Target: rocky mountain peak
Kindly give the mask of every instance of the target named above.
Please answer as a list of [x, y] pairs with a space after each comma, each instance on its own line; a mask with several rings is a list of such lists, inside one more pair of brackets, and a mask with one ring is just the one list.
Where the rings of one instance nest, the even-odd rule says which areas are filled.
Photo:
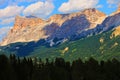
[[[94, 9], [87, 9], [80, 12], [78, 12], [67, 14], [56, 14], [52, 16], [47, 20], [46, 21], [39, 18], [37, 18], [33, 16], [22, 17], [20, 16], [16, 16], [14, 26], [8, 34], [1, 44], [2, 45], [6, 45], [11, 43], [20, 42], [24, 42], [37, 41], [41, 39], [45, 39], [49, 41], [55, 39], [53, 38], [65, 39], [73, 37], [76, 35], [80, 35], [83, 31], [89, 30], [94, 28], [104, 20], [106, 16], [105, 14], [93, 8]], [[85, 33], [84, 35], [86, 35]]]
[[[90, 9], [86, 9], [82, 11], [73, 13], [65, 14], [56, 14], [52, 16], [47, 20], [51, 22], [57, 23], [61, 26], [63, 22], [69, 19], [72, 19], [73, 17], [82, 16], [86, 16], [86, 17], [89, 21], [93, 23], [94, 21], [96, 25], [97, 24], [101, 24], [101, 22], [105, 19], [106, 15], [107, 14], [103, 14], [105, 13], [99, 11], [94, 8], [88, 8]], [[99, 16], [100, 19], [98, 19]], [[93, 29], [95, 27], [94, 25]]]
[[56, 14], [52, 16], [48, 19], [48, 22], [55, 23], [57, 23], [60, 27], [66, 19], [65, 20], [64, 16], [67, 16], [63, 14]]
[[19, 29], [30, 26], [30, 27], [34, 27], [40, 24], [44, 23], [44, 20], [40, 19], [41, 18], [37, 18], [33, 17], [35, 18], [30, 18], [18, 16], [16, 16], [14, 26], [12, 30], [10, 31], [17, 31], [15, 30]]
[[116, 14], [119, 13], [120, 13], [120, 4], [115, 12]]
[[110, 38], [114, 38], [115, 37], [120, 36], [120, 26], [116, 27], [112, 33], [112, 36], [111, 34]]
[[94, 14], [93, 13], [98, 15], [101, 16], [105, 16], [107, 15], [102, 12], [94, 8], [88, 8], [90, 9], [86, 9], [82, 11], [82, 14], [90, 15]]
[[117, 11], [119, 11], [120, 13], [120, 6], [119, 4]]
[[94, 8], [89, 8], [91, 9], [87, 9], [81, 12], [83, 13], [80, 14], [85, 14], [85, 15], [90, 22], [93, 23], [90, 27], [90, 29], [95, 28], [97, 25], [102, 23], [106, 17], [106, 14], [102, 13], [104, 12], [99, 11]]

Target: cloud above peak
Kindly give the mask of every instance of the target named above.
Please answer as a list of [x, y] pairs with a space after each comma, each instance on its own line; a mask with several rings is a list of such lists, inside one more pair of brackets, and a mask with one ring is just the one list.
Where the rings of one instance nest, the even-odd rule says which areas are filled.
[[6, 8], [2, 9], [0, 9], [0, 17], [1, 19], [4, 18], [2, 19], [6, 18], [13, 17], [20, 14], [24, 8], [23, 6], [19, 6], [15, 5], [16, 6], [7, 6]]
[[61, 12], [66, 13], [76, 11], [82, 10], [88, 8], [93, 8], [97, 7], [97, 5], [99, 1], [100, 0], [69, 0], [69, 1], [62, 4], [58, 10]]
[[2, 20], [0, 23], [2, 25], [9, 24], [13, 22], [14, 22], [15, 18], [16, 17], [10, 17], [12, 18], [7, 18]]
[[12, 27], [8, 26], [0, 28], [0, 43], [4, 37], [5, 37]]
[[30, 15], [34, 15], [41, 18], [45, 18], [49, 15], [51, 14], [54, 9], [54, 6], [52, 2], [47, 0], [48, 1], [42, 2], [40, 1], [35, 3], [28, 6], [24, 9], [23, 14], [26, 16]]
[[[19, 15], [26, 16], [32, 15], [42, 18], [46, 19], [44, 18], [46, 18], [51, 14], [54, 9], [53, 1], [51, 0], [13, 0], [9, 0], [7, 5], [8, 6], [4, 6], [4, 8], [0, 7], [0, 27], [7, 26], [13, 26], [15, 18], [15, 16]], [[28, 2], [30, 4], [26, 5], [28, 4], [24, 5], [26, 4], [21, 4], [21, 6], [18, 5], [17, 2], [22, 2], [20, 3], [24, 2]], [[0, 0], [0, 3], [1, 5], [5, 3], [3, 2], [6, 2], [6, 0]], [[10, 3], [12, 3], [12, 2], [13, 1], [13, 2], [14, 3], [12, 4], [8, 4]]]
[[107, 0], [107, 4], [108, 3], [110, 7], [113, 7], [112, 5], [116, 5], [114, 7], [116, 7], [120, 6], [120, 0]]
[[14, 22], [14, 19], [16, 15], [20, 15], [22, 12], [24, 8], [25, 7], [21, 6], [14, 5], [12, 6], [7, 6], [6, 8], [0, 9], [0, 25], [4, 26], [2, 25], [8, 25]]

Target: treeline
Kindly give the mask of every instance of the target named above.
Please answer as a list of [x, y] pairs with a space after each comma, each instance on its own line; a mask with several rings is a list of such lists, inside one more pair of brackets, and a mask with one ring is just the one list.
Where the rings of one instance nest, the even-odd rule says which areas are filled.
[[76, 60], [71, 63], [69, 62], [65, 62], [64, 59], [60, 58], [57, 58], [53, 61], [49, 61], [47, 58], [45, 63], [40, 59], [36, 59], [36, 57], [33, 61], [31, 58], [27, 58], [19, 59], [21, 58], [14, 56], [16, 55], [10, 55], [10, 57], [9, 58], [4, 55], [0, 55], [0, 80], [120, 80], [120, 62], [115, 59], [112, 59], [114, 60], [104, 62], [104, 61], [99, 62], [92, 58], [91, 58], [87, 61], [84, 62], [80, 59]]

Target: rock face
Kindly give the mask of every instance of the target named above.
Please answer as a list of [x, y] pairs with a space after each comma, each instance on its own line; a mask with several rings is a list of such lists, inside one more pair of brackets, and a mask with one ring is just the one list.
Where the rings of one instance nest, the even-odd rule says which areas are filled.
[[51, 46], [55, 44], [54, 42], [56, 38], [63, 41], [63, 42], [67, 40], [73, 40], [82, 38], [93, 35], [111, 30], [111, 29], [116, 28], [114, 33], [112, 34], [115, 35], [119, 35], [119, 28], [117, 28], [116, 27], [120, 26], [120, 7], [119, 7], [116, 12], [112, 13], [110, 16], [106, 17], [107, 16], [103, 13], [95, 9], [87, 9], [83, 11], [75, 13], [67, 14], [57, 14], [52, 16], [47, 20], [43, 20], [39, 18], [33, 17], [35, 16], [30, 16], [24, 17], [16, 16], [14, 27], [11, 30], [1, 44], [2, 46], [5, 45], [12, 43], [19, 42], [24, 42], [37, 41], [41, 39], [45, 39], [46, 41], [50, 43]]
[[[95, 28], [91, 29], [90, 29], [86, 31], [80, 32], [82, 33], [78, 35], [77, 38], [82, 38], [93, 35], [100, 33], [107, 32], [108, 31], [118, 27], [119, 26], [120, 26], [120, 7], [116, 12], [112, 13], [113, 14], [105, 18], [103, 22], [102, 23], [97, 25]], [[119, 27], [117, 30], [116, 36], [117, 35], [119, 35], [118, 31]], [[114, 33], [113, 35], [115, 35]], [[115, 30], [116, 30], [117, 29], [115, 29]]]
[[110, 37], [111, 39], [115, 37], [120, 36], [120, 26], [118, 26], [118, 28], [117, 26]]
[[8, 34], [6, 38], [5, 37], [2, 43], [2, 45], [5, 45], [10, 43], [21, 42], [23, 42], [36, 41], [40, 38], [46, 38], [45, 33], [42, 29], [44, 25], [44, 23], [45, 21], [41, 19], [37, 18], [28, 18], [17, 16], [15, 20], [15, 22], [14, 26]]
[[44, 40], [50, 41], [54, 39], [54, 38], [63, 39], [69, 39], [73, 37], [75, 35], [79, 35], [86, 31], [96, 28], [97, 25], [102, 23], [106, 16], [105, 14], [95, 9], [87, 9], [85, 10], [80, 12], [68, 14], [57, 14], [52, 16], [47, 20], [43, 20], [39, 18], [33, 17], [22, 17], [18, 16], [16, 17], [14, 26], [8, 34], [1, 44], [2, 46], [5, 45], [12, 43], [19, 42], [24, 42], [37, 41], [41, 39], [46, 39]]
[[41, 19], [37, 18], [28, 18], [17, 16], [16, 15], [15, 23], [13, 29], [10, 31], [15, 31], [19, 29], [24, 29], [22, 28], [32, 26], [33, 27], [41, 24], [45, 22]]
[[107, 17], [106, 18], [102, 23], [102, 24], [97, 27], [99, 27], [100, 26], [102, 30], [101, 31], [101, 32], [105, 32], [110, 30], [114, 28], [119, 26], [120, 24], [120, 7], [119, 7], [116, 12], [112, 13], [113, 14]]

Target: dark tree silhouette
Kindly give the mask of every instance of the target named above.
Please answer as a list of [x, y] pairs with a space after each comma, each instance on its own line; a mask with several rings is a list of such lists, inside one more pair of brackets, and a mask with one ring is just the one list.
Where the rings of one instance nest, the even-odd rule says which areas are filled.
[[49, 59], [46, 59], [46, 61], [42, 61], [41, 59], [35, 58], [21, 58], [17, 57], [17, 59], [15, 55], [10, 55], [10, 57], [8, 58], [4, 55], [0, 55], [0, 80], [120, 80], [120, 62], [118, 60], [114, 59], [106, 61], [107, 62], [101, 61], [99, 62], [92, 58], [91, 57], [88, 61], [84, 61], [84, 62], [80, 59], [76, 60], [71, 63], [69, 62], [64, 62], [66, 61], [62, 58], [56, 58], [55, 60], [49, 61]]

